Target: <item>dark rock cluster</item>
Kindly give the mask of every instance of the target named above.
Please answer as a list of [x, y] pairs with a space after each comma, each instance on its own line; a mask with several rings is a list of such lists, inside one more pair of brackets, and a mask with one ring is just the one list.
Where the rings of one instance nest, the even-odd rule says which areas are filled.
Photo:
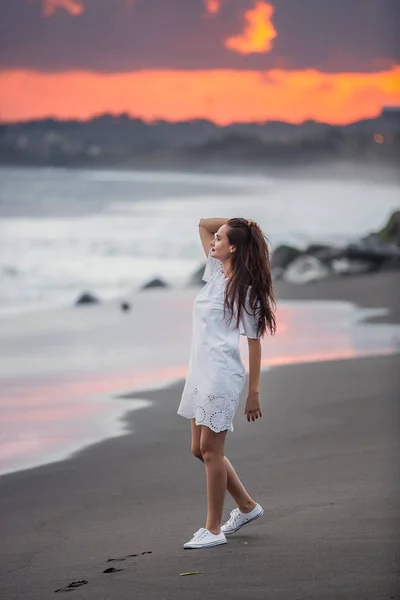
[[385, 227], [376, 233], [372, 233], [365, 237], [342, 246], [334, 247], [326, 245], [312, 245], [302, 251], [290, 246], [280, 246], [273, 252], [271, 263], [274, 280], [281, 279], [293, 283], [301, 284], [321, 279], [334, 275], [350, 275], [375, 272], [382, 269], [386, 270], [400, 268], [400, 211], [396, 211], [391, 216]]

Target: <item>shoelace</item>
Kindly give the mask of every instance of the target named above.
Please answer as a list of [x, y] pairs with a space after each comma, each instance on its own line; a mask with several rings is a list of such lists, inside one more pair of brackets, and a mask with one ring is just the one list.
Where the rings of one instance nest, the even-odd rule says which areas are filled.
[[205, 528], [201, 528], [193, 534], [193, 538], [191, 539], [199, 539], [205, 536], [208, 532]]
[[241, 515], [240, 511], [237, 507], [236, 509], [233, 509], [230, 514], [230, 518], [227, 524], [230, 527], [235, 527]]

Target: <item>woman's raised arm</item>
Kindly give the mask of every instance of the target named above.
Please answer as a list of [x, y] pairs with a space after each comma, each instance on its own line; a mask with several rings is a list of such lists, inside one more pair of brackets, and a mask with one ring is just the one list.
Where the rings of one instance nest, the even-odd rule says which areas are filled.
[[210, 250], [210, 246], [211, 242], [214, 238], [214, 234], [218, 231], [220, 227], [228, 222], [229, 218], [202, 218], [199, 222], [199, 232], [204, 251], [207, 257]]

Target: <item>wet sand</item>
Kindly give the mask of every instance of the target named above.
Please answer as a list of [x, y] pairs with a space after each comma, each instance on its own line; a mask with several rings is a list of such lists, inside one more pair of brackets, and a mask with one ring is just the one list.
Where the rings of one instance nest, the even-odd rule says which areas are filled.
[[306, 285], [296, 285], [281, 281], [276, 283], [275, 287], [277, 299], [304, 300], [318, 300], [347, 301], [366, 308], [388, 308], [388, 313], [387, 317], [374, 318], [370, 321], [400, 323], [400, 271], [383, 271], [372, 274], [364, 274], [356, 276], [349, 276], [335, 277], [310, 283]]
[[[215, 598], [291, 600], [397, 598], [399, 503], [398, 499], [399, 413], [399, 355], [278, 367], [262, 374], [261, 384], [264, 418], [256, 423], [247, 423], [240, 410], [235, 419], [235, 433], [228, 435], [226, 451], [252, 495], [265, 507], [265, 516], [228, 539], [228, 544], [208, 550], [186, 551], [181, 546], [195, 530], [204, 525], [205, 505], [204, 466], [190, 455], [189, 422], [175, 414], [184, 382], [145, 395], [155, 403], [148, 409], [128, 414], [126, 422], [132, 432], [125, 436], [101, 442], [64, 461], [0, 477], [0, 520], [2, 563], [1, 588], [6, 600], [49, 598], [73, 581], [89, 582], [71, 592], [73, 597], [97, 599], [194, 599]], [[390, 307], [390, 321], [398, 321], [397, 273], [320, 283], [301, 288], [278, 284], [277, 298], [323, 298], [356, 301], [363, 306]], [[231, 498], [227, 498], [224, 516], [234, 507]], [[180, 573], [195, 571], [202, 573], [181, 578]], [[109, 567], [124, 569], [114, 573], [102, 573]], [[110, 558], [125, 559], [107, 563]]]

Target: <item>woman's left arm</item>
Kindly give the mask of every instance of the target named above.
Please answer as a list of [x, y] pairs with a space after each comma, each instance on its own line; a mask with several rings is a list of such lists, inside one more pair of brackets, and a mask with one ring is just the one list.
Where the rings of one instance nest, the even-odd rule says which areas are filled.
[[249, 422], [258, 419], [258, 417], [262, 417], [262, 413], [260, 403], [260, 398], [259, 387], [260, 381], [261, 359], [262, 352], [260, 339], [256, 339], [248, 338], [249, 356], [249, 388], [247, 400], [246, 402], [245, 413]]

